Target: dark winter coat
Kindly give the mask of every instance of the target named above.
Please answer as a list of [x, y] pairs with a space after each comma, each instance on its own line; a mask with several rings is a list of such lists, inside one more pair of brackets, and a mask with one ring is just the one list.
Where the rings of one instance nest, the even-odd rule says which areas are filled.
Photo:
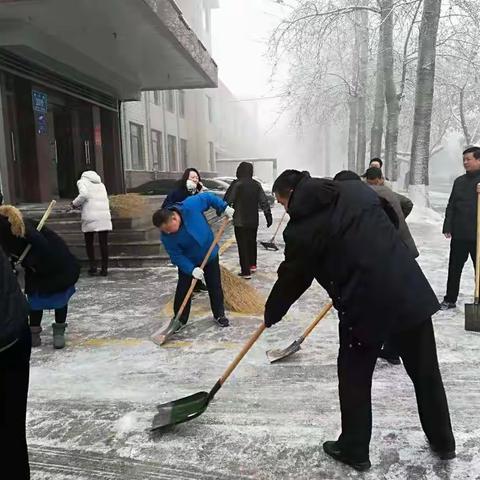
[[449, 233], [455, 239], [475, 241], [476, 237], [477, 196], [476, 189], [477, 184], [480, 183], [480, 171], [467, 173], [459, 177], [455, 180], [446, 210], [443, 228], [443, 233]]
[[168, 194], [163, 203], [161, 208], [167, 208], [177, 203], [181, 203], [192, 194], [186, 189], [186, 185], [175, 190], [174, 190]]
[[237, 169], [237, 179], [231, 184], [224, 197], [225, 201], [235, 209], [233, 223], [235, 227], [253, 228], [257, 228], [259, 224], [259, 216], [258, 212], [259, 208], [263, 210], [268, 226], [272, 224], [272, 216], [269, 203], [264, 191], [260, 183], [253, 179], [253, 164], [246, 162], [241, 162]]
[[408, 208], [408, 214], [412, 210], [413, 204], [407, 197], [397, 194], [387, 187], [380, 185], [369, 185], [378, 195], [389, 203], [393, 208], [399, 220], [398, 231], [399, 235], [416, 259], [419, 255], [416, 245], [405, 220], [405, 209], [406, 203], [404, 200], [404, 208], [402, 208], [401, 197], [407, 200], [412, 206], [412, 208]]
[[279, 267], [277, 280], [267, 301], [265, 312], [265, 321], [267, 325], [280, 321], [291, 306], [309, 287], [314, 278], [326, 289], [339, 313], [340, 323], [351, 331], [354, 338], [361, 342], [372, 344], [384, 341], [391, 332], [406, 330], [425, 321], [439, 309], [438, 301], [426, 278], [382, 208], [377, 194], [362, 182], [335, 182], [327, 180], [303, 178], [292, 194], [288, 208], [290, 220], [284, 232], [285, 248], [285, 259]]
[[35, 229], [39, 223], [30, 219], [25, 219], [25, 238], [18, 238], [10, 233], [8, 221], [5, 217], [1, 216], [1, 244], [6, 254], [15, 258], [20, 256], [28, 244], [31, 244], [31, 249], [22, 264], [25, 269], [25, 294], [31, 294], [36, 293], [46, 295], [62, 292], [77, 282], [80, 272], [80, 267], [78, 261], [69, 250], [65, 242], [52, 230], [44, 226], [40, 232]]
[[11, 265], [9, 260], [0, 247], [0, 344], [0, 352], [13, 345], [21, 335], [24, 329], [28, 327], [28, 304], [18, 285], [17, 280], [12, 270]]

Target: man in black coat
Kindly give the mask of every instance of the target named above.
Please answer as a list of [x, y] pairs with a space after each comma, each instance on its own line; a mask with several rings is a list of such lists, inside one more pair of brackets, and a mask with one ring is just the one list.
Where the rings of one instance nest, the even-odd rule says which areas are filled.
[[29, 368], [31, 344], [28, 322], [28, 306], [14, 275], [9, 261], [0, 247], [0, 397], [0, 438], [1, 478], [29, 480], [30, 476], [25, 426], [26, 422], [26, 413], [29, 379]]
[[463, 152], [463, 162], [466, 173], [455, 180], [446, 210], [443, 232], [447, 239], [451, 239], [447, 286], [447, 291], [441, 306], [442, 311], [455, 308], [459, 291], [461, 275], [466, 261], [470, 255], [475, 268], [476, 250], [477, 197], [477, 186], [480, 182], [480, 147], [470, 147]]
[[444, 460], [455, 457], [455, 443], [451, 426], [447, 401], [439, 369], [431, 316], [440, 308], [436, 297], [423, 273], [382, 208], [378, 194], [361, 182], [339, 182], [305, 177], [302, 173], [294, 170], [286, 170], [276, 181], [273, 189], [279, 202], [284, 205], [291, 218], [284, 232], [285, 246], [285, 259], [278, 269], [278, 278], [266, 303], [264, 320], [267, 328], [280, 321], [292, 305], [310, 286], [314, 278], [326, 289], [338, 311], [340, 344], [338, 359], [339, 392], [342, 421], [342, 433], [337, 441], [325, 442], [324, 449], [330, 456], [359, 470], [370, 468], [369, 453], [372, 420], [371, 405], [371, 387], [373, 371], [383, 342], [388, 338], [393, 342], [415, 387], [421, 423], [432, 449]]
[[259, 208], [263, 210], [267, 224], [267, 228], [271, 226], [273, 221], [270, 206], [265, 193], [260, 183], [253, 179], [253, 164], [246, 162], [241, 162], [238, 167], [236, 172], [237, 178], [230, 186], [225, 195], [224, 200], [236, 210], [233, 219], [235, 233], [238, 249], [241, 269], [240, 276], [246, 279], [251, 279], [251, 273], [256, 271], [257, 267], [257, 234], [259, 223], [259, 216], [258, 212]]

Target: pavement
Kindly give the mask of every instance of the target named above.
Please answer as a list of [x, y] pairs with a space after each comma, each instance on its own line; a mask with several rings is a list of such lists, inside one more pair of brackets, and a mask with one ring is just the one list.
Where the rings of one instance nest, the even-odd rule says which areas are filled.
[[[480, 334], [465, 332], [462, 303], [471, 301], [473, 271], [470, 264], [465, 272], [458, 310], [437, 314], [434, 319], [440, 361], [457, 441], [457, 458], [449, 463], [438, 460], [429, 450], [418, 419], [413, 388], [403, 368], [378, 360], [372, 393], [374, 424], [371, 446], [372, 469], [363, 475], [335, 462], [323, 453], [322, 442], [338, 437], [340, 425], [336, 369], [338, 342], [336, 313], [329, 313], [303, 345], [301, 351], [282, 363], [270, 365], [264, 351], [288, 346], [300, 334], [328, 300], [320, 286], [314, 285], [281, 323], [266, 331], [220, 391], [204, 414], [161, 435], [148, 432], [158, 404], [211, 388], [262, 320], [258, 317], [231, 315], [231, 328], [222, 329], [213, 323], [205, 294], [196, 297], [188, 326], [162, 348], [152, 343], [148, 337], [169, 319], [169, 305], [175, 288], [176, 270], [170, 267], [147, 269], [112, 270], [108, 278], [82, 278], [70, 307], [67, 347], [61, 351], [53, 350], [50, 324], [54, 317], [44, 316], [43, 347], [33, 350], [28, 415], [28, 438], [33, 480], [123, 480], [306, 479], [401, 479], [480, 479]], [[449, 244], [441, 237], [438, 217], [422, 212], [412, 218], [411, 228], [421, 252], [420, 262], [439, 297], [444, 293]], [[266, 297], [284, 253], [266, 251], [259, 248], [258, 272], [250, 283]], [[234, 272], [239, 269], [235, 245], [222, 257], [222, 263]], [[262, 227], [258, 238], [267, 241], [273, 232]], [[278, 220], [282, 212], [278, 208], [273, 215]]]

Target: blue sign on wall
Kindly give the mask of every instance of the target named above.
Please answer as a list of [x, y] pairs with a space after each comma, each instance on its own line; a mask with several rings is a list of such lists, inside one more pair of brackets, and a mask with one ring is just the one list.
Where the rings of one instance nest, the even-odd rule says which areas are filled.
[[32, 101], [33, 111], [41, 113], [46, 114], [48, 110], [48, 96], [46, 93], [33, 90], [32, 91]]

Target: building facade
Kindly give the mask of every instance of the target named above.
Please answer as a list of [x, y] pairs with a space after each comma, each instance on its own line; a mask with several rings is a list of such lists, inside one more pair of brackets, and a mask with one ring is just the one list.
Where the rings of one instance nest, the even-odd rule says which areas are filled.
[[[128, 127], [129, 151], [141, 152], [142, 130], [135, 127], [135, 116], [129, 124], [120, 125], [123, 102], [148, 97], [140, 92], [181, 89], [181, 94], [163, 93], [161, 100], [170, 108], [182, 111], [182, 99], [189, 89], [217, 86], [217, 68], [206, 48], [186, 22], [178, 6], [171, 0], [104, 0], [100, 2], [69, 0], [0, 0], [0, 19], [2, 26], [0, 33], [0, 182], [6, 201], [11, 203], [44, 202], [54, 198], [72, 198], [76, 193], [76, 181], [80, 172], [86, 169], [95, 169], [103, 178], [110, 193], [124, 192], [124, 161], [132, 165], [141, 165], [141, 155], [123, 158], [121, 136]], [[167, 135], [164, 146], [162, 137], [157, 135], [149, 141], [156, 149], [157, 156], [148, 160], [153, 165], [162, 166], [164, 161], [181, 161], [185, 144], [180, 140], [177, 145]], [[181, 134], [182, 120], [168, 117], [162, 126], [152, 121], [148, 130], [157, 132], [174, 122]], [[154, 101], [144, 103], [145, 109], [159, 109], [159, 93], [148, 93]], [[163, 148], [171, 148], [171, 158], [164, 155]]]

